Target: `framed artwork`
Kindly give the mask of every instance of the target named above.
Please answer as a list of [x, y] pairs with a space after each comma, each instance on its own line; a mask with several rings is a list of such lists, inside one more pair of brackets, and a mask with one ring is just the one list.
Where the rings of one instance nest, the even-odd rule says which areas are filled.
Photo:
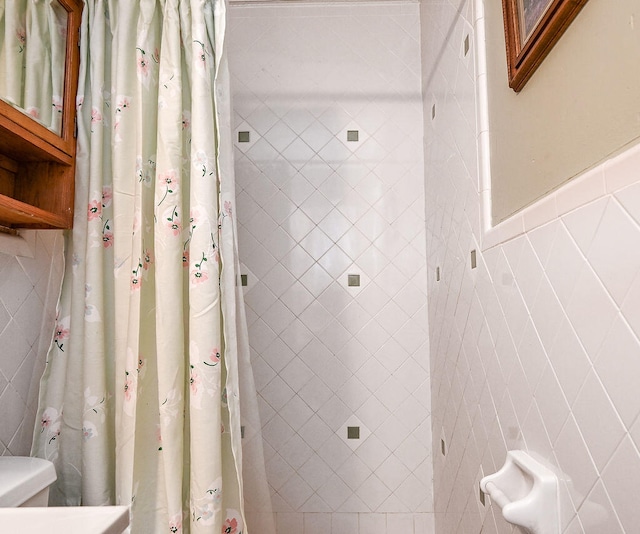
[[519, 92], [588, 0], [502, 0], [505, 32], [509, 86]]

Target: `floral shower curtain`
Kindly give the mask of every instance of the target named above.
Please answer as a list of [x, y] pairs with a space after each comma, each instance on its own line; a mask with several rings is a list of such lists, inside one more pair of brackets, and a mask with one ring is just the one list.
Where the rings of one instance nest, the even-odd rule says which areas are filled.
[[242, 309], [236, 283], [234, 192], [229, 129], [228, 79], [224, 54], [225, 0], [86, 0], [83, 14], [78, 108], [78, 139], [76, 209], [73, 234], [67, 236], [66, 267], [56, 329], [41, 387], [38, 422], [32, 454], [54, 460], [59, 478], [51, 493], [54, 504], [75, 505], [131, 504], [133, 533], [172, 532], [248, 533], [243, 506], [239, 349], [243, 349]]

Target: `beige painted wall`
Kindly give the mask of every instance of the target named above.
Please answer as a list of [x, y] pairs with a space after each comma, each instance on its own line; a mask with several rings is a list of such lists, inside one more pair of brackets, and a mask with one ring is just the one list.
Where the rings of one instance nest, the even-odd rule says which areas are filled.
[[494, 224], [506, 218], [585, 170], [640, 139], [640, 0], [590, 0], [519, 94], [508, 88], [501, 2], [497, 0], [485, 0], [486, 19], [489, 113], [491, 140], [492, 215]]

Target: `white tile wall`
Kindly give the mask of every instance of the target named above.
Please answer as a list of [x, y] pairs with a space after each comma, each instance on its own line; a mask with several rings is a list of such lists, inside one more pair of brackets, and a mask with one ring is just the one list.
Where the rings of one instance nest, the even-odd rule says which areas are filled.
[[[520, 227], [519, 236], [481, 252], [479, 179], [476, 160], [475, 83], [473, 52], [465, 58], [462, 43], [469, 32], [473, 43], [474, 1], [423, 0], [421, 12], [425, 110], [436, 104], [436, 118], [425, 117], [425, 149], [428, 277], [434, 443], [434, 486], [437, 533], [500, 533], [512, 531], [496, 507], [484, 507], [478, 499], [478, 479], [502, 466], [507, 449], [524, 448], [553, 467], [561, 476], [562, 533], [638, 533], [640, 517], [634, 498], [640, 477], [640, 398], [637, 393], [640, 382], [640, 309], [637, 303], [640, 284], [640, 258], [637, 245], [640, 240], [640, 150], [632, 149], [556, 192], [524, 214], [510, 229]], [[470, 269], [470, 249], [479, 250], [478, 269]], [[446, 442], [446, 457], [440, 453], [441, 438]], [[435, 270], [440, 267], [442, 281], [436, 282]]]
[[[280, 533], [313, 534], [432, 533], [430, 402], [426, 301], [424, 200], [418, 3], [238, 6], [231, 9], [229, 54], [237, 131], [250, 131], [249, 143], [236, 143], [237, 194], [241, 259], [249, 277], [246, 294], [251, 346], [262, 415], [268, 475]], [[360, 426], [361, 440], [346, 440], [346, 426]], [[360, 274], [361, 286], [348, 287], [347, 274]], [[347, 130], [359, 130], [359, 142], [347, 142]]]
[[[475, 23], [472, 1], [423, 0], [421, 14], [424, 79], [427, 258], [430, 321], [425, 318], [424, 228], [419, 89], [418, 21], [416, 4], [245, 7], [231, 10], [231, 53], [235, 87], [237, 130], [251, 131], [251, 143], [237, 145], [238, 195], [242, 254], [249, 276], [247, 296], [257, 382], [261, 397], [269, 475], [280, 532], [384, 534], [388, 532], [431, 532], [431, 417], [433, 421], [436, 526], [439, 533], [511, 532], [496, 510], [478, 503], [478, 478], [500, 467], [508, 448], [526, 448], [561, 473], [563, 533], [636, 533], [640, 518], [635, 500], [640, 472], [640, 364], [640, 260], [636, 246], [640, 238], [640, 156], [632, 150], [595, 171], [596, 178], [572, 184], [552, 195], [557, 213], [547, 223], [480, 254], [478, 269], [469, 268], [469, 251], [480, 243], [473, 58], [462, 54], [462, 42]], [[55, 233], [38, 231], [34, 259], [0, 253], [0, 411], [0, 454], [28, 454], [42, 352], [47, 343], [32, 324], [53, 325], [52, 292], [61, 273]], [[359, 445], [344, 439], [344, 426], [359, 424], [364, 438]], [[360, 273], [362, 287], [346, 288], [345, 273]], [[345, 142], [347, 128], [361, 131], [358, 144]], [[426, 324], [432, 341], [431, 370], [427, 359]], [[429, 372], [433, 379], [433, 415], [429, 412]], [[441, 438], [446, 443], [446, 457], [440, 453]]]
[[62, 234], [57, 231], [40, 231], [28, 238], [32, 245], [27, 247], [32, 257], [1, 252], [15, 247], [7, 240], [20, 239], [3, 236], [0, 240], [0, 411], [0, 455], [29, 455], [33, 433], [37, 404], [39, 380], [44, 368], [44, 361], [55, 323], [55, 309], [62, 273]]

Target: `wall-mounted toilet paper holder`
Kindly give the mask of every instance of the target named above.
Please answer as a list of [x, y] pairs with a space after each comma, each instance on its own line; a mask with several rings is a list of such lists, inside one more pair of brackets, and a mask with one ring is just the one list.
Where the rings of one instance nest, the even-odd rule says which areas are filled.
[[558, 486], [558, 479], [555, 473], [535, 460], [524, 451], [508, 451], [505, 463], [498, 472], [484, 477], [480, 483], [481, 490], [491, 498], [502, 510], [503, 517], [510, 523], [526, 528], [531, 534], [560, 534], [560, 524]]

